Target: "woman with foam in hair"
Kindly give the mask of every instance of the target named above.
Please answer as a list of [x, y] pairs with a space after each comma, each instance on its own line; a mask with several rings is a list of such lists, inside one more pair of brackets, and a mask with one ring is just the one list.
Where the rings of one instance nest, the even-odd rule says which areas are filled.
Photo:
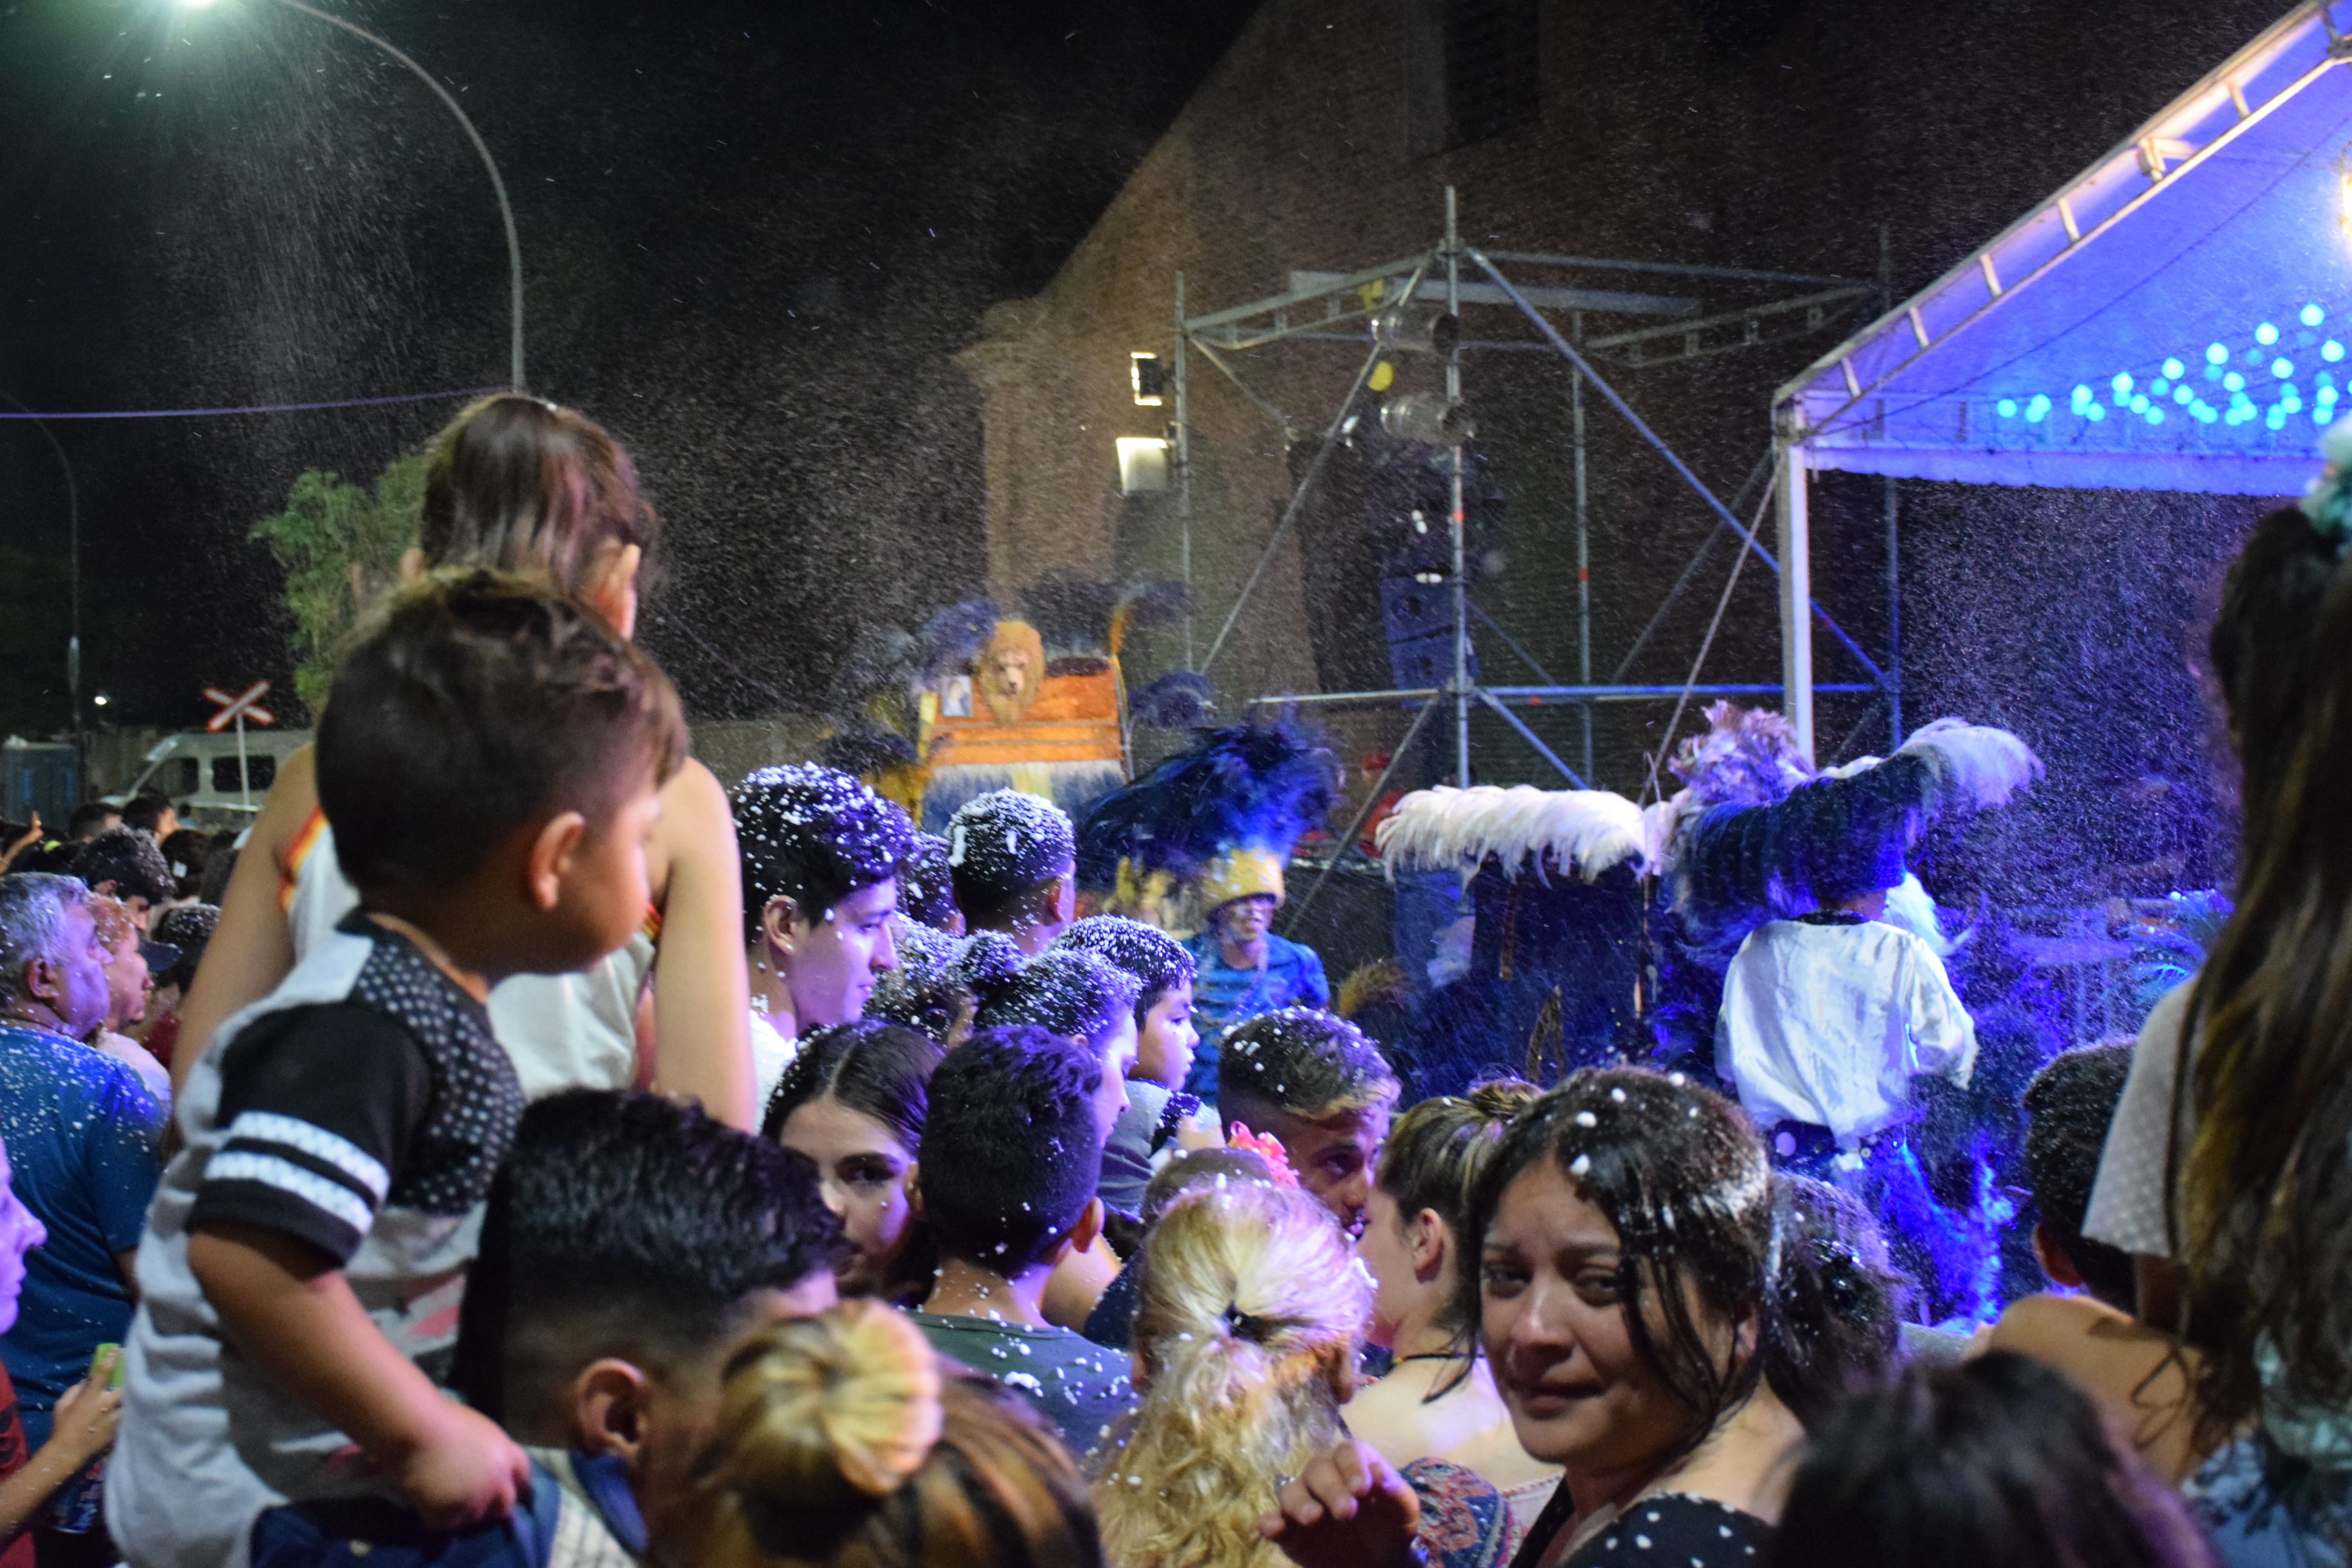
[[1083, 1478], [1050, 1430], [1013, 1394], [992, 1381], [944, 1366], [917, 1329], [892, 1310], [869, 1301], [776, 1327], [752, 1341], [730, 1362], [715, 1431], [696, 1463], [693, 1489], [651, 1524], [650, 1561], [663, 1568], [877, 1568], [952, 1563], [960, 1568], [1097, 1568], [1104, 1561]]
[[[1134, 1382], [1144, 1402], [1100, 1459], [1095, 1490], [1107, 1552], [1115, 1568], [1274, 1568], [1284, 1557], [1258, 1528], [1283, 1479], [1305, 1468], [1339, 1436], [1370, 1291], [1340, 1232], [1319, 1205], [1294, 1189], [1223, 1179], [1183, 1192], [1160, 1215], [1146, 1244], [1133, 1328]], [[1424, 1459], [1406, 1468], [1407, 1547], [1448, 1568], [1483, 1568], [1507, 1560], [1518, 1537], [1513, 1515], [1495, 1489], [1457, 1466]]]
[[[620, 1089], [639, 1083], [700, 1101], [714, 1116], [748, 1130], [757, 1118], [747, 1025], [742, 1015], [741, 898], [732, 825], [724, 791], [706, 767], [689, 758], [661, 792], [661, 816], [646, 847], [653, 899], [639, 933], [625, 947], [580, 975], [515, 975], [491, 991], [492, 1027], [532, 1099], [572, 1086]], [[551, 584], [627, 637], [635, 631], [641, 575], [657, 540], [658, 521], [625, 451], [585, 415], [520, 395], [500, 394], [470, 405], [431, 447], [418, 544], [402, 558], [404, 576], [448, 566], [488, 566]], [[310, 750], [285, 760], [224, 894], [219, 924], [183, 1007], [173, 1077], [182, 1083], [222, 1021], [275, 988], [299, 959], [357, 904], [335, 861], [332, 829], [320, 811]]]
[[1531, 1084], [1507, 1079], [1478, 1084], [1465, 1096], [1426, 1099], [1396, 1120], [1382, 1148], [1357, 1251], [1377, 1285], [1366, 1339], [1395, 1355], [1391, 1373], [1357, 1392], [1344, 1410], [1348, 1427], [1399, 1468], [1424, 1457], [1448, 1460], [1475, 1472], [1503, 1491], [1524, 1524], [1532, 1524], [1557, 1488], [1560, 1467], [1534, 1459], [1522, 1447], [1475, 1337], [1478, 1301], [1461, 1266], [1460, 1251], [1473, 1189], [1509, 1123], [1538, 1093]]
[[[1724, 1099], [1675, 1077], [1613, 1068], [1580, 1071], [1533, 1103], [1507, 1131], [1474, 1189], [1461, 1248], [1479, 1299], [1479, 1338], [1521, 1444], [1532, 1458], [1564, 1467], [1563, 1483], [1527, 1539], [1517, 1568], [1587, 1568], [1645, 1561], [1707, 1568], [1747, 1568], [1769, 1542], [1789, 1459], [1804, 1433], [1767, 1374], [1779, 1337], [1820, 1333], [1819, 1315], [1835, 1307], [1802, 1288], [1814, 1273], [1772, 1279], [1776, 1205], [1769, 1159], [1750, 1124]], [[1285, 1490], [1264, 1527], [1300, 1563], [1384, 1568], [1411, 1561], [1403, 1485], [1374, 1449], [1344, 1442], [1317, 1458]]]

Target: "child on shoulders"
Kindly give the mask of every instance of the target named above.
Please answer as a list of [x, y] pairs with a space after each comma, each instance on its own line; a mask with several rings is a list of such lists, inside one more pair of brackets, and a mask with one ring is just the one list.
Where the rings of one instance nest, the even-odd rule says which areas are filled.
[[257, 1518], [275, 1505], [336, 1497], [391, 1497], [438, 1530], [505, 1516], [528, 1481], [530, 1460], [496, 1424], [441, 1391], [484, 1205], [523, 1107], [515, 1071], [490, 1032], [484, 998], [506, 974], [576, 971], [627, 942], [647, 901], [645, 843], [660, 811], [656, 791], [686, 754], [677, 695], [650, 660], [571, 602], [487, 571], [430, 578], [404, 595], [341, 668], [318, 728], [318, 790], [361, 906], [269, 995], [216, 1030], [184, 1089], [177, 1117], [186, 1145], [167, 1169], [139, 1250], [140, 1308], [127, 1349], [126, 1421], [107, 1489], [108, 1526], [129, 1559], [149, 1568], [244, 1568]]

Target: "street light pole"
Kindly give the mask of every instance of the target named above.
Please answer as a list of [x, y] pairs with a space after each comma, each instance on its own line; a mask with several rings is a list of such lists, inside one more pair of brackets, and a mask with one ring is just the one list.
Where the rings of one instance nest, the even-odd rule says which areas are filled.
[[76, 788], [80, 789], [86, 759], [80, 690], [81, 659], [78, 485], [69, 459], [47, 424], [11, 395], [0, 391], [0, 398], [24, 414], [43, 436], [59, 463], [67, 487], [68, 507], [69, 638], [66, 655], [70, 706], [72, 741], [77, 770]]
[[517, 393], [526, 390], [524, 347], [523, 282], [518, 230], [502, 175], [486, 143], [452, 93], [408, 55], [381, 37], [349, 21], [299, 0], [277, 0], [279, 4], [331, 25], [368, 42], [392, 57], [425, 83], [455, 116], [480, 158], [493, 185], [502, 218], [509, 258], [510, 286], [510, 386]]

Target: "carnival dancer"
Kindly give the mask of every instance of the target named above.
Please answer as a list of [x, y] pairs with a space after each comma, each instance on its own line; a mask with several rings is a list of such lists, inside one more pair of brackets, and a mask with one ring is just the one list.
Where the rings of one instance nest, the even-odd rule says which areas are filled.
[[1135, 784], [1107, 797], [1089, 814], [1078, 838], [1078, 879], [1090, 905], [1183, 934], [1197, 966], [1192, 1017], [1202, 1037], [1183, 1089], [1207, 1101], [1216, 1099], [1220, 1037], [1246, 1018], [1288, 1006], [1328, 1007], [1332, 997], [1320, 959], [1311, 949], [1272, 932], [1272, 920], [1286, 900], [1285, 868], [1297, 837], [1322, 821], [1336, 800], [1336, 765], [1319, 739], [1290, 723], [1235, 725], [1202, 733], [1193, 748], [1168, 760]]

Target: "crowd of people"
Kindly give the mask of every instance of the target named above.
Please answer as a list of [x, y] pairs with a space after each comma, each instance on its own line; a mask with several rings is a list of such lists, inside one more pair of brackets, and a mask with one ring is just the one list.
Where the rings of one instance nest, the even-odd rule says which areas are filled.
[[[1621, 1064], [1419, 1100], [1377, 1042], [1339, 1015], [1316, 955], [1269, 931], [1285, 892], [1278, 856], [1229, 855], [1202, 881], [1198, 931], [1180, 933], [1086, 907], [1075, 825], [1049, 801], [1005, 789], [968, 801], [935, 837], [858, 779], [814, 763], [757, 770], [728, 792], [690, 755], [677, 693], [629, 636], [656, 523], [622, 449], [578, 413], [505, 395], [473, 407], [436, 442], [407, 580], [349, 647], [316, 729], [237, 846], [180, 828], [165, 802], [78, 813], [62, 838], [12, 831], [0, 896], [0, 1562], [208, 1568], [336, 1563], [743, 1568], [770, 1563], [1201, 1568], [1601, 1568], [1605, 1564], [2245, 1564], [2352, 1563], [2352, 834], [2328, 792], [2352, 764], [2352, 476], [2260, 522], [2232, 570], [2211, 642], [2246, 802], [2240, 903], [2205, 971], [2157, 1010], [2139, 1042], [2060, 1055], [2024, 1094], [2034, 1247], [2049, 1283], [1970, 1337], [1915, 1322], [1913, 1284], [1840, 1171], [1695, 1077]], [[1807, 1060], [1807, 1018], [1759, 982], [1738, 1004], [1788, 1061]], [[1902, 1081], [1854, 1085], [1875, 1124], [1905, 1113]], [[1952, 1054], [1906, 1037], [1889, 1057], [1936, 1074]]]

